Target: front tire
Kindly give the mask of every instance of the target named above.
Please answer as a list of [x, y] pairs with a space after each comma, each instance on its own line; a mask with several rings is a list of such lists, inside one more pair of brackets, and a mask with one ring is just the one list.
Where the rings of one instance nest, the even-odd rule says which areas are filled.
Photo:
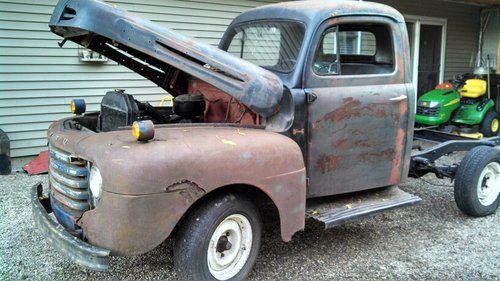
[[474, 148], [468, 152], [457, 169], [454, 188], [454, 195], [456, 203], [459, 209], [464, 213], [471, 216], [480, 217], [487, 216], [494, 213], [497, 209], [500, 203], [500, 150], [486, 146], [480, 146]]
[[492, 109], [489, 109], [480, 125], [480, 130], [482, 134], [486, 137], [490, 137], [498, 135], [498, 133], [500, 129], [500, 117], [498, 113], [497, 113], [495, 109], [491, 108]]
[[255, 262], [260, 247], [262, 224], [258, 209], [248, 198], [232, 194], [227, 194], [210, 200], [197, 207], [183, 222], [177, 234], [174, 250], [174, 263], [178, 279], [183, 280], [244, 280], [250, 272]]

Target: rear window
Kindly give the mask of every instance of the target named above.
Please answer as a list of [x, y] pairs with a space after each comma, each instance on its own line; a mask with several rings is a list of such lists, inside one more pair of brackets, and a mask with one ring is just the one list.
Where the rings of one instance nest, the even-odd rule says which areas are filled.
[[[371, 32], [363, 31], [339, 31], [339, 44], [340, 54], [349, 55], [360, 55], [371, 56], [375, 55], [376, 51], [376, 39], [375, 35]], [[325, 35], [323, 42], [323, 49], [325, 54], [336, 54], [335, 37], [335, 33], [331, 32]]]

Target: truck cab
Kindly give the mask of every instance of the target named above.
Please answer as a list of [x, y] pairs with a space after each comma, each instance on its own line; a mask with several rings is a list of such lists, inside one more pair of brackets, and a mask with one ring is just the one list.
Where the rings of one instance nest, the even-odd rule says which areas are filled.
[[[307, 194], [308, 198], [332, 195], [398, 184], [408, 173], [409, 150], [406, 139], [412, 136], [415, 95], [410, 86], [409, 48], [404, 20], [398, 12], [385, 6], [369, 3], [334, 2], [326, 4], [312, 1], [305, 6], [305, 2], [278, 4], [252, 10], [237, 17], [229, 27], [218, 47], [271, 71], [282, 80], [285, 88], [290, 90], [294, 104], [294, 121], [285, 134], [298, 143], [303, 153], [308, 177]], [[361, 177], [354, 176], [367, 170], [372, 172]]]
[[[37, 223], [57, 248], [79, 264], [98, 270], [108, 270], [109, 255], [138, 255], [151, 250], [167, 239], [176, 239], [174, 258], [178, 277], [187, 280], [243, 280], [251, 270], [259, 249], [262, 229], [260, 209], [267, 205], [275, 210], [283, 241], [290, 241], [295, 233], [304, 229], [305, 218], [313, 218], [331, 227], [350, 219], [418, 202], [419, 198], [396, 188], [409, 174], [413, 132], [415, 97], [411, 83], [408, 36], [402, 15], [388, 6], [362, 1], [299, 1], [269, 5], [247, 11], [233, 20], [217, 48], [196, 41], [172, 30], [95, 0], [60, 0], [49, 23], [51, 30], [65, 41], [69, 40], [102, 54], [147, 78], [173, 96], [173, 106], [158, 106], [136, 100], [124, 90], [109, 91], [103, 98], [99, 112], [86, 112], [84, 100], [74, 100], [71, 107], [76, 116], [53, 122], [48, 131], [50, 162], [48, 197], [43, 197], [43, 185], [33, 186], [33, 208]], [[57, 220], [52, 220], [48, 213], [54, 213]]]

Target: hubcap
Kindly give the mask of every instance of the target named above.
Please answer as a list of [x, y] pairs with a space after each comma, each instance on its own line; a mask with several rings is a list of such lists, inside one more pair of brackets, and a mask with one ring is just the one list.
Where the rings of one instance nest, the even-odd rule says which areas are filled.
[[483, 170], [479, 178], [477, 189], [479, 202], [484, 206], [488, 206], [494, 203], [497, 199], [500, 193], [500, 164], [497, 162], [492, 162], [487, 165]]
[[491, 131], [493, 132], [497, 132], [499, 128], [500, 124], [500, 121], [498, 119], [494, 119], [492, 122], [491, 127]]
[[238, 214], [233, 214], [224, 219], [217, 227], [212, 236], [208, 247], [207, 256], [208, 267], [213, 277], [219, 280], [226, 280], [231, 278], [238, 274], [248, 260], [252, 244], [252, 229], [249, 221], [245, 216]]

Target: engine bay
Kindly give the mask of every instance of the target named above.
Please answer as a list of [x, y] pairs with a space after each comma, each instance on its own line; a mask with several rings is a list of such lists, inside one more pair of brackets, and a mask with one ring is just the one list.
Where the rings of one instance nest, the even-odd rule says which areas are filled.
[[165, 106], [154, 106], [148, 102], [139, 101], [123, 90], [115, 90], [107, 92], [103, 98], [100, 107], [100, 112], [88, 113], [78, 118], [77, 127], [84, 127], [96, 132], [105, 132], [117, 130], [122, 127], [132, 126], [133, 121], [150, 120], [155, 124], [200, 123], [229, 123], [247, 125], [260, 125], [260, 120], [259, 115], [243, 104], [229, 95], [209, 84], [200, 80], [194, 79], [188, 81], [187, 93], [175, 96], [170, 104]]

